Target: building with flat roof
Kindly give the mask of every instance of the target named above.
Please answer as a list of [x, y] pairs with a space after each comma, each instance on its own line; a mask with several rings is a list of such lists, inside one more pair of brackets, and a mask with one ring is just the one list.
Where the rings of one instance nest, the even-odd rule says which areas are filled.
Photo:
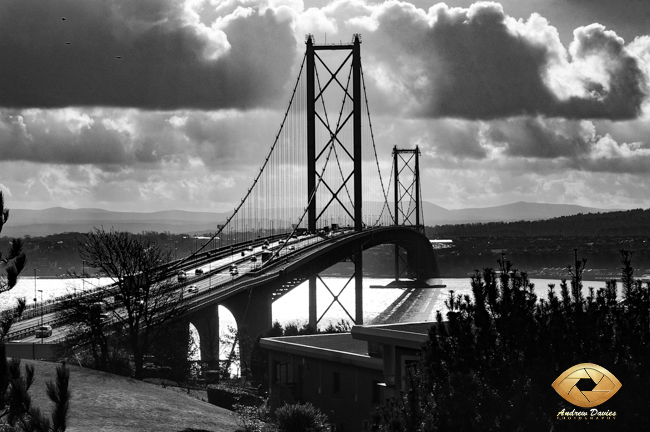
[[350, 333], [305, 335], [261, 339], [260, 346], [269, 352], [269, 375], [272, 407], [278, 407], [285, 403], [310, 402], [329, 416], [337, 431], [359, 431], [370, 418], [372, 412], [387, 399], [393, 396], [404, 388], [404, 379], [409, 366], [418, 361], [421, 348], [427, 338], [432, 322], [354, 326]]

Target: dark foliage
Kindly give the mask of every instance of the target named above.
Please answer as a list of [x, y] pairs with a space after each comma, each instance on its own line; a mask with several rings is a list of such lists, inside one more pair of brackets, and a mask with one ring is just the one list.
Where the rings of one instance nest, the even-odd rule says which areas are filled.
[[57, 312], [57, 319], [69, 326], [68, 336], [59, 346], [59, 355], [65, 358], [68, 354], [79, 355], [80, 350], [87, 348], [93, 359], [92, 367], [98, 370], [114, 372], [109, 365], [111, 348], [110, 340], [114, 338], [109, 325], [101, 316], [102, 308], [102, 297], [98, 295], [79, 295], [65, 298], [61, 303], [61, 307]]
[[574, 215], [535, 221], [497, 222], [445, 225], [426, 228], [427, 237], [434, 238], [464, 236], [522, 237], [567, 235], [593, 237], [616, 236], [631, 236], [650, 235], [650, 209], [636, 209], [625, 211]]
[[[11, 239], [6, 253], [4, 254], [0, 250], [0, 293], [10, 290], [17, 284], [19, 274], [23, 271], [27, 260], [26, 256], [23, 252], [23, 244], [21, 239]], [[18, 317], [22, 314], [26, 306], [26, 302], [24, 298], [19, 298], [15, 310], [3, 311], [0, 315], [0, 339], [3, 339], [8, 332], [17, 316]], [[0, 232], [9, 219], [9, 209], [4, 207], [4, 199], [3, 194], [0, 190]]]
[[309, 403], [304, 404], [287, 404], [275, 411], [276, 422], [278, 427], [278, 431], [283, 432], [322, 432], [329, 431], [330, 427], [328, 419], [320, 410]]
[[[56, 383], [46, 382], [48, 398], [54, 403], [50, 420], [42, 414], [38, 407], [33, 406], [29, 392], [34, 380], [34, 367], [26, 364], [24, 376], [20, 367], [20, 359], [7, 360], [4, 338], [16, 318], [21, 316], [26, 306], [25, 298], [18, 300], [16, 309], [2, 312], [0, 320], [0, 428], [4, 431], [50, 432], [62, 432], [66, 431], [71, 393], [69, 387], [69, 372], [64, 363], [56, 369], [57, 373]], [[0, 277], [0, 292], [6, 291], [14, 287], [17, 282], [18, 276], [23, 269], [27, 259], [22, 251], [22, 242], [14, 238], [10, 243], [9, 252], [3, 257], [0, 252], [0, 269], [5, 272]], [[0, 191], [0, 232], [8, 218], [9, 210], [4, 208], [4, 198]]]
[[650, 304], [649, 287], [634, 279], [630, 252], [621, 251], [623, 293], [618, 297], [616, 281], [595, 292], [590, 288], [586, 296], [580, 292], [582, 263], [574, 268], [571, 282], [562, 281], [559, 297], [551, 284], [546, 299], [538, 301], [526, 274], [518, 271], [507, 261], [500, 262], [500, 271], [485, 269], [471, 277], [473, 296], [455, 296], [452, 292], [446, 303], [449, 310], [446, 323], [440, 314], [423, 349], [422, 359], [407, 391], [374, 415], [375, 430], [406, 431], [536, 431], [575, 430], [583, 427], [589, 430], [612, 430], [612, 425], [606, 421], [562, 422], [555, 418], [563, 408], [575, 408], [557, 395], [550, 385], [566, 369], [580, 363], [596, 363], [613, 373], [623, 384], [622, 390], [597, 409], [617, 412], [616, 430], [631, 430], [648, 424], [647, 404], [650, 399], [650, 370], [646, 362], [650, 357]]
[[190, 334], [186, 323], [182, 321], [168, 323], [162, 330], [161, 337], [155, 339], [148, 353], [155, 359], [155, 363], [149, 372], [152, 375], [180, 382], [187, 380], [190, 374], [190, 363], [188, 360], [188, 356], [190, 341]]
[[[103, 292], [81, 298], [71, 298], [59, 314], [74, 331], [79, 341], [76, 346], [91, 345], [96, 363], [101, 370], [106, 368], [110, 352], [120, 355], [124, 347], [128, 349], [133, 358], [135, 378], [140, 379], [144, 377], [144, 356], [166, 336], [170, 325], [176, 322], [185, 312], [186, 307], [181, 290], [174, 289], [172, 275], [168, 274], [167, 265], [171, 260], [171, 252], [162, 250], [153, 240], [139, 238], [129, 233], [96, 229], [87, 234], [78, 246], [80, 257], [89, 266], [102, 271], [115, 282], [110, 293]], [[186, 348], [183, 355], [187, 354]]]
[[39, 432], [64, 432], [67, 427], [67, 421], [69, 410], [71, 394], [69, 386], [69, 371], [64, 363], [57, 368], [56, 382], [47, 381], [46, 386], [47, 395], [54, 405], [51, 412], [51, 420], [42, 414], [39, 408], [33, 405], [29, 391], [34, 381], [34, 367], [30, 365], [25, 365], [24, 374], [21, 369], [21, 363], [20, 359], [7, 360], [4, 343], [0, 343], [0, 423], [14, 431]]
[[56, 383], [48, 382], [46, 385], [48, 398], [54, 403], [54, 407], [52, 410], [52, 429], [55, 431], [65, 431], [67, 424], [71, 394], [69, 387], [69, 371], [64, 364], [56, 369]]
[[233, 410], [236, 404], [240, 404], [252, 406], [256, 406], [260, 403], [260, 399], [253, 390], [240, 387], [223, 384], [217, 384], [213, 385], [209, 385], [207, 388], [208, 401], [212, 404], [231, 410]]

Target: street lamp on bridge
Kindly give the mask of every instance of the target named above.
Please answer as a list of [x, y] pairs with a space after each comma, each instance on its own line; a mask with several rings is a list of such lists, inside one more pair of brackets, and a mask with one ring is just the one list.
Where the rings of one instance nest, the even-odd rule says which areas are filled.
[[34, 300], [34, 315], [36, 314], [37, 300], [37, 292], [36, 277], [36, 273], [37, 269], [35, 268], [33, 269], [34, 273], [34, 287], [35, 291]]
[[[82, 260], [82, 275], [81, 273], [82, 281], [82, 294], [85, 290], [85, 260]], [[74, 296], [76, 299], [76, 283], [74, 286]]]
[[38, 290], [38, 291], [41, 295], [41, 315], [40, 324], [42, 327], [43, 323], [44, 306], [43, 304], [43, 292], [42, 290]]
[[[42, 289], [37, 291], [41, 293], [41, 314], [40, 325], [42, 328], [43, 324], [43, 315], [44, 311], [43, 298], [43, 293]], [[43, 345], [44, 338], [41, 338], [41, 342]]]

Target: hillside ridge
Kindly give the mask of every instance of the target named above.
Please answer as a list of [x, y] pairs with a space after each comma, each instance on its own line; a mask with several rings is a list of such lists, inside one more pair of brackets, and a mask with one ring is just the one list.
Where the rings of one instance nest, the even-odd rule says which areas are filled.
[[[210, 232], [217, 230], [217, 225], [223, 223], [231, 213], [201, 212], [182, 210], [167, 210], [151, 212], [125, 212], [93, 208], [70, 209], [62, 207], [54, 207], [42, 210], [11, 209], [10, 217], [11, 223], [4, 227], [3, 235], [11, 237], [34, 236], [44, 236], [68, 232], [87, 232], [96, 227], [110, 228], [137, 233], [145, 231], [168, 232], [172, 234]], [[450, 210], [424, 200], [423, 205], [424, 221], [427, 226], [501, 221], [536, 220], [585, 213], [609, 212], [614, 210], [592, 208], [569, 204], [556, 204], [520, 202], [498, 206], [479, 208], [470, 208]]]

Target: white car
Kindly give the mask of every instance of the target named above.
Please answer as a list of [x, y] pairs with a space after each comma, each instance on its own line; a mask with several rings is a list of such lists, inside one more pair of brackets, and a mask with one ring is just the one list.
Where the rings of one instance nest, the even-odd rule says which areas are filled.
[[190, 293], [198, 293], [199, 291], [198, 287], [195, 285], [191, 285], [187, 287], [187, 292]]
[[50, 337], [52, 334], [52, 327], [49, 325], [43, 325], [38, 328], [35, 332], [35, 337], [38, 338], [43, 338]]

